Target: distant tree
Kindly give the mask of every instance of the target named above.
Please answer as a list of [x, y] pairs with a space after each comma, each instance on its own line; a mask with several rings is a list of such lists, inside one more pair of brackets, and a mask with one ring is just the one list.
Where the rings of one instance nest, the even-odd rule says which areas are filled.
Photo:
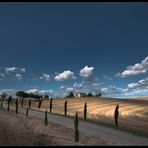
[[1, 107], [3, 107], [3, 103], [5, 98], [7, 97], [7, 93], [5, 92], [4, 91], [1, 95]]
[[73, 93], [74, 92], [70, 92], [68, 96], [65, 97], [67, 98], [71, 98], [75, 97]]
[[50, 97], [48, 95], [44, 95], [44, 98], [47, 99]]
[[92, 93], [88, 93], [87, 96], [88, 97], [93, 97]]
[[5, 92], [4, 91], [1, 95], [1, 98], [4, 99], [6, 98], [8, 94]]
[[23, 91], [18, 91], [17, 93], [16, 91], [16, 96], [20, 97], [21, 98], [27, 98], [28, 96], [28, 94]]
[[101, 93], [97, 93], [96, 96], [97, 97], [101, 97], [103, 95]]

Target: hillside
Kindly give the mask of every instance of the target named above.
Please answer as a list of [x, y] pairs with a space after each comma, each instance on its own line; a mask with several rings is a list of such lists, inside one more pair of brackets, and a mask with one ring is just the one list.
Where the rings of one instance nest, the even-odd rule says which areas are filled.
[[[78, 111], [79, 115], [79, 116], [83, 118], [83, 109], [85, 102], [87, 102], [88, 110], [88, 118], [95, 121], [99, 121], [107, 123], [114, 124], [114, 119], [113, 117], [116, 104], [119, 104], [119, 109], [120, 113], [119, 118], [119, 126], [121, 127], [125, 127], [131, 129], [135, 129], [138, 131], [144, 132], [144, 133], [148, 134], [148, 124], [148, 98], [124, 99], [120, 99], [106, 98], [102, 97], [98, 98], [86, 97], [88, 98], [78, 98], [58, 99], [54, 99], [53, 102], [53, 107], [52, 111], [53, 113], [64, 114], [64, 103], [66, 99], [68, 101], [67, 106], [68, 104], [68, 115], [73, 116], [74, 116], [76, 111]], [[43, 110], [48, 109], [49, 112], [49, 101], [43, 101], [40, 110]], [[34, 101], [32, 104], [32, 109], [37, 109], [38, 111], [37, 105], [38, 107], [38, 102]], [[27, 101], [26, 107], [28, 106], [28, 102]]]

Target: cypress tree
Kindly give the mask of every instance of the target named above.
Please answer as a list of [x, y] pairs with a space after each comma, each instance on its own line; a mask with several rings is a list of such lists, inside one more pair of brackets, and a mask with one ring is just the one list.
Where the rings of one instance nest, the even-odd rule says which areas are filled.
[[77, 111], [75, 117], [74, 121], [74, 125], [75, 129], [74, 133], [75, 137], [75, 142], [78, 142], [79, 140], [79, 132], [78, 128], [79, 120]]
[[18, 100], [17, 98], [15, 103], [16, 105], [16, 111], [15, 111], [17, 115], [18, 113]]
[[10, 101], [11, 103], [12, 98], [13, 97], [9, 96], [8, 101], [8, 105], [7, 109], [9, 112]]
[[23, 100], [22, 98], [21, 103], [21, 107], [23, 107], [24, 98]]
[[31, 106], [31, 100], [29, 100], [29, 110]]
[[50, 103], [50, 114], [52, 111], [52, 102], [53, 98], [51, 98]]
[[4, 99], [2, 97], [1, 102], [1, 109], [3, 107], [3, 103]]
[[47, 108], [45, 112], [44, 124], [47, 126], [48, 125], [48, 121], [47, 112]]
[[42, 102], [42, 100], [40, 100], [38, 106], [38, 110], [41, 106]]
[[86, 121], [87, 117], [87, 103], [85, 103], [84, 108], [84, 118]]
[[66, 117], [67, 115], [67, 101], [65, 101], [64, 106], [64, 113]]
[[117, 104], [114, 112], [115, 124], [116, 128], [118, 125], [118, 121], [119, 113], [118, 109], [119, 111], [119, 105]]
[[26, 117], [28, 117], [29, 108], [27, 108], [26, 111]]

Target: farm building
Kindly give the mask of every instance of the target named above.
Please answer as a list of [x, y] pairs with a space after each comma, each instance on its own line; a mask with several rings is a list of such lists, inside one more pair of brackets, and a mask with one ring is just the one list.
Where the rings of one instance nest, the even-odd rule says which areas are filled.
[[86, 97], [88, 95], [85, 93], [80, 93], [76, 94], [76, 97]]

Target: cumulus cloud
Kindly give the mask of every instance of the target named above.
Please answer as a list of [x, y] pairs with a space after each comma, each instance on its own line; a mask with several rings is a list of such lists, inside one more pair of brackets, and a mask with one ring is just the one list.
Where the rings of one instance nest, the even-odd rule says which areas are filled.
[[0, 91], [0, 95], [5, 92], [6, 93], [9, 95], [6, 97], [13, 96], [11, 97], [16, 97], [15, 92], [16, 94], [16, 90], [14, 89], [1, 89]]
[[93, 77], [93, 73], [94, 67], [90, 67], [86, 66], [84, 68], [80, 70], [80, 76], [84, 78], [85, 80], [89, 81], [93, 81], [96, 79]]
[[51, 79], [49, 74], [42, 74], [44, 75], [39, 78], [42, 80], [50, 81]]
[[117, 73], [116, 76], [119, 77], [125, 78], [125, 77], [137, 75], [142, 74], [144, 74], [148, 72], [148, 56], [143, 60], [142, 59], [141, 63], [136, 63], [135, 65], [131, 66], [132, 65], [128, 66], [127, 66], [126, 70], [125, 70], [121, 73]]
[[19, 68], [20, 72], [25, 72], [27, 70], [24, 68], [20, 68], [20, 70]]
[[38, 94], [39, 90], [37, 89], [33, 89], [35, 88], [27, 90], [26, 89], [26, 93], [29, 93]]
[[75, 82], [73, 86], [75, 89], [82, 89], [84, 86], [84, 82], [80, 83]]
[[74, 91], [75, 90], [71, 87], [67, 88], [66, 89], [66, 93], [69, 93]]
[[43, 95], [45, 95], [52, 96], [54, 91], [52, 90], [42, 90], [38, 91], [38, 94]]
[[60, 88], [61, 90], [65, 88], [65, 86], [60, 86]]
[[108, 94], [106, 95], [111, 94], [122, 94], [123, 93], [123, 89], [122, 88], [118, 88], [114, 86], [110, 86], [106, 88], [101, 88], [101, 89], [104, 95], [105, 93], [105, 95]]
[[61, 73], [54, 77], [55, 80], [58, 81], [63, 81], [76, 79], [76, 78], [73, 72], [72, 72], [68, 70], [64, 71], [63, 73]]
[[0, 80], [2, 80], [5, 76], [5, 74], [1, 73], [0, 74]]
[[22, 80], [23, 78], [21, 74], [17, 73], [15, 76], [18, 80]]
[[33, 88], [33, 89], [26, 90], [26, 93], [31, 93], [37, 95], [45, 95], [52, 96], [54, 92], [53, 90], [41, 90]]
[[25, 68], [11, 67], [5, 67], [5, 73], [7, 74], [19, 72], [25, 72], [27, 70]]
[[147, 93], [148, 91], [148, 76], [147, 78], [139, 80], [137, 83], [131, 83], [127, 85], [128, 87], [128, 89], [136, 91], [134, 90], [143, 90], [147, 89]]
[[19, 69], [16, 67], [7, 67], [6, 66], [5, 71], [7, 74], [11, 72], [15, 72]]

